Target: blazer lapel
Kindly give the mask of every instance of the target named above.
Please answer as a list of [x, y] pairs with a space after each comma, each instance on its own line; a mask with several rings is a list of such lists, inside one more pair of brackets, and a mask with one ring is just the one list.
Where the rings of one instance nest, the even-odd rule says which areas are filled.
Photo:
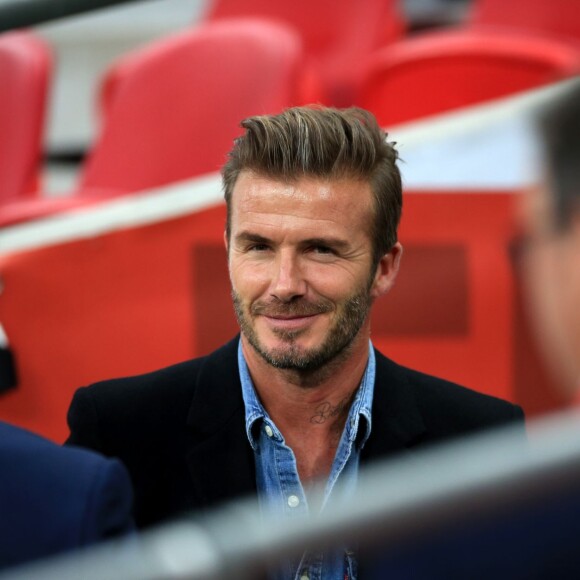
[[[245, 413], [237, 361], [238, 336], [221, 348], [207, 357], [198, 375], [195, 393], [188, 417], [188, 426], [191, 432], [191, 437], [186, 454], [189, 471], [191, 475], [195, 506], [205, 506], [251, 494], [256, 494], [255, 469], [254, 456], [245, 431]], [[426, 431], [425, 424], [413, 392], [408, 386], [406, 378], [398, 365], [375, 350], [377, 364], [372, 416], [372, 433], [362, 452], [363, 462], [393, 455], [409, 449], [422, 439]]]
[[188, 425], [192, 433], [192, 438], [186, 454], [189, 471], [191, 476], [196, 504], [206, 506], [250, 494], [256, 494], [255, 469], [253, 453], [245, 431], [245, 412], [241, 389], [237, 360], [238, 339], [236, 338], [208, 357], [204, 362], [198, 376], [195, 393], [188, 417]]
[[377, 459], [395, 454], [407, 450], [419, 441], [425, 433], [426, 429], [421, 413], [413, 392], [408, 385], [407, 380], [398, 365], [375, 350], [376, 360], [376, 375], [373, 402], [371, 435], [362, 452], [361, 457], [366, 460]]

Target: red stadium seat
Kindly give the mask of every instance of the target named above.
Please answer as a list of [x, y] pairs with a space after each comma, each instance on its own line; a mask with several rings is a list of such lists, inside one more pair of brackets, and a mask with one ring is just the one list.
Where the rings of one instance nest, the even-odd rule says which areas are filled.
[[0, 36], [0, 203], [35, 196], [38, 184], [38, 174], [43, 132], [48, 85], [52, 66], [51, 54], [47, 45], [37, 37], [27, 32], [11, 32]]
[[474, 26], [497, 27], [505, 27], [517, 30], [545, 34], [559, 39], [563, 41], [569, 40], [575, 43], [580, 43], [580, 6], [577, 0], [475, 0], [470, 20], [470, 24]]
[[580, 52], [569, 46], [550, 39], [473, 30], [469, 31], [431, 34], [401, 42], [377, 52], [369, 61], [358, 102], [362, 106], [374, 112], [381, 124], [387, 126], [479, 103], [537, 87], [577, 74], [580, 70]]
[[247, 116], [275, 112], [294, 104], [302, 58], [301, 42], [297, 34], [285, 26], [258, 19], [232, 19], [209, 24], [166, 38], [120, 60], [109, 73], [104, 85], [105, 111], [103, 127], [83, 170], [80, 185], [82, 194], [93, 194], [98, 191], [124, 193], [146, 189], [218, 170], [240, 129], [240, 120]]
[[321, 84], [321, 95], [311, 95], [312, 99], [336, 106], [346, 106], [352, 104], [353, 90], [360, 79], [360, 63], [369, 53], [401, 37], [405, 28], [401, 13], [398, 9], [401, 3], [395, 0], [304, 0], [280, 1], [266, 0], [214, 0], [209, 8], [208, 19], [214, 20], [226, 17], [251, 16], [259, 15], [279, 20], [291, 25], [300, 32], [303, 39], [309, 67], [316, 72]]

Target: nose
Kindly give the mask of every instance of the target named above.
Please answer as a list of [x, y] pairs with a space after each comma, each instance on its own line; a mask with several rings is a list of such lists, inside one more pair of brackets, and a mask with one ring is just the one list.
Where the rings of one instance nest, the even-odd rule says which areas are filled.
[[300, 266], [297, 258], [292, 251], [281, 251], [278, 255], [274, 265], [275, 271], [274, 271], [271, 285], [270, 294], [282, 302], [286, 303], [291, 301], [297, 297], [303, 296], [306, 292], [306, 283], [302, 275]]

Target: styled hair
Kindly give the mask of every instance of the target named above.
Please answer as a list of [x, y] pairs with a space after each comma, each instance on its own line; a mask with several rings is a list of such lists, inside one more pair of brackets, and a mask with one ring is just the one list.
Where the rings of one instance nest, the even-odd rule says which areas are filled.
[[555, 220], [554, 227], [559, 230], [564, 230], [570, 224], [573, 213], [580, 209], [580, 79], [576, 79], [539, 114], [538, 122], [548, 184], [553, 199]]
[[231, 203], [232, 195], [237, 179], [242, 171], [251, 171], [268, 178], [284, 181], [294, 181], [304, 177], [326, 179], [350, 178], [370, 184], [374, 200], [374, 220], [371, 231], [375, 264], [397, 243], [397, 231], [402, 209], [402, 187], [400, 171], [397, 166], [398, 154], [393, 144], [386, 141], [387, 134], [379, 127], [375, 118], [370, 112], [355, 107], [343, 110], [318, 106], [291, 107], [278, 115], [256, 116], [245, 119], [241, 124], [246, 132], [235, 141], [222, 170], [224, 194], [227, 207], [226, 235], [230, 237]]

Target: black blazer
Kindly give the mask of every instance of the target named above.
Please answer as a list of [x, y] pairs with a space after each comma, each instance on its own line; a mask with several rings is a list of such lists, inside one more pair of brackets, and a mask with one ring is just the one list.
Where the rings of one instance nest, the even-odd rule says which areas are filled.
[[[210, 355], [188, 361], [141, 376], [105, 381], [77, 390], [67, 416], [71, 433], [67, 443], [87, 447], [122, 460], [130, 472], [135, 490], [135, 517], [138, 527], [148, 526], [195, 509], [256, 492], [254, 456], [245, 432], [245, 414], [238, 369], [236, 338]], [[393, 455], [432, 443], [514, 421], [523, 423], [523, 411], [515, 405], [400, 366], [376, 351], [376, 371], [371, 434], [362, 452], [361, 462]]]

